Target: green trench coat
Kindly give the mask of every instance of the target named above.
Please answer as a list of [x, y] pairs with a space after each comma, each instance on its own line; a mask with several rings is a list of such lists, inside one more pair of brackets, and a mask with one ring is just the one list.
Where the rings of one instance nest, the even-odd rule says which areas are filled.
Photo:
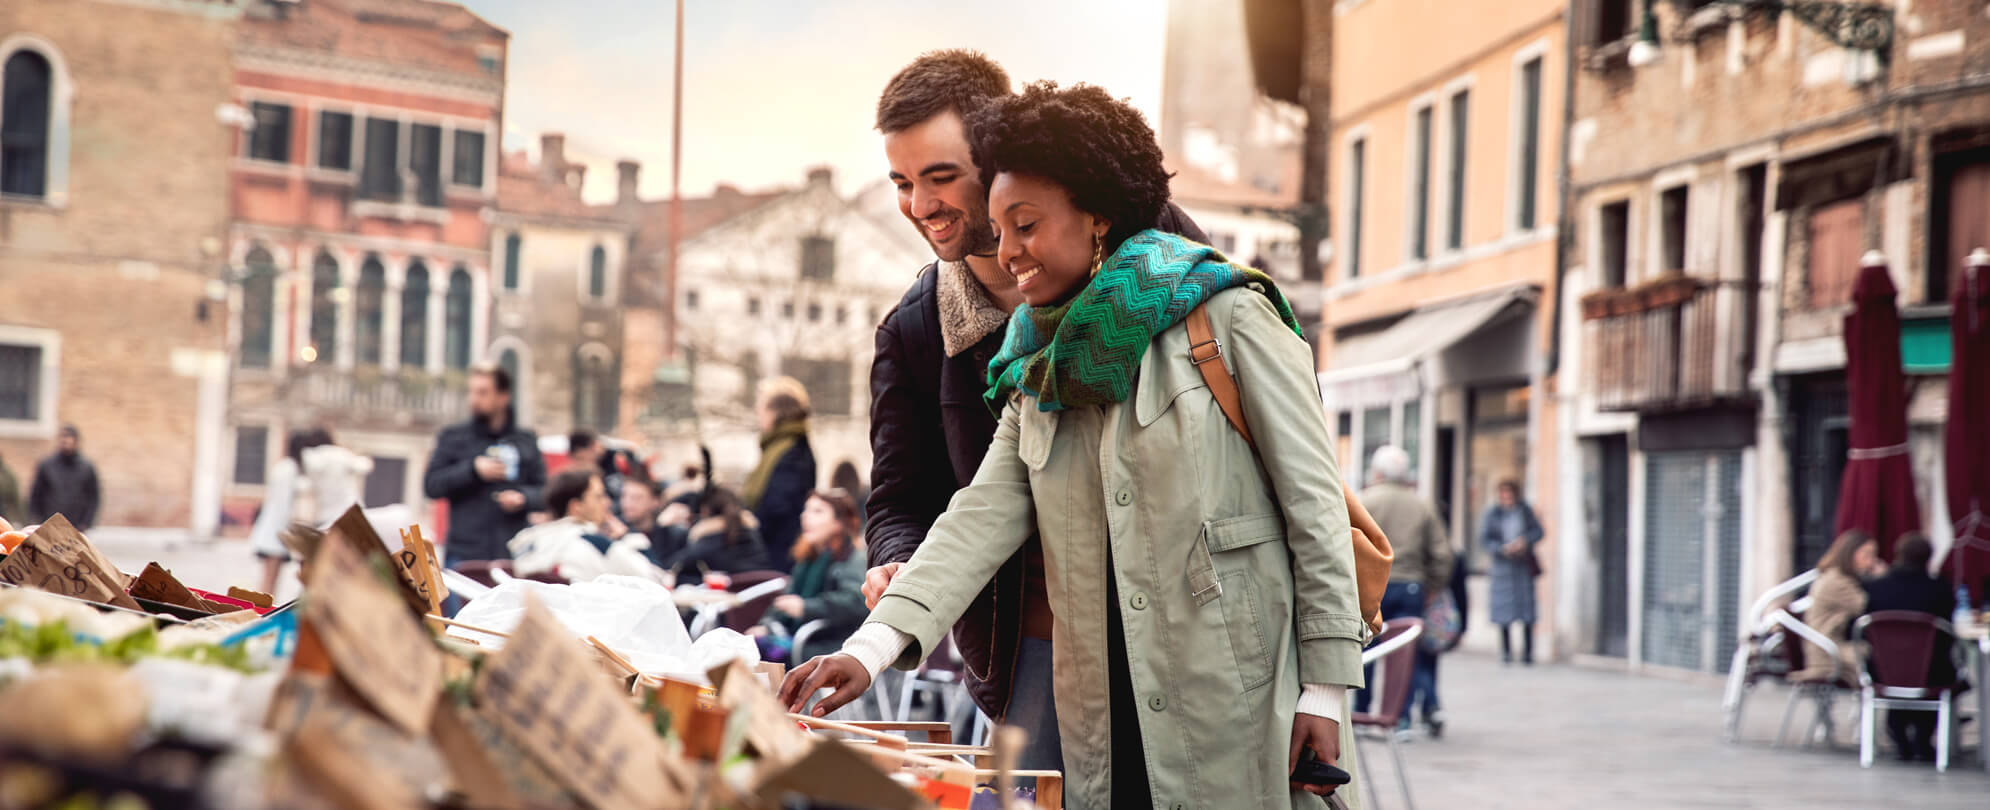
[[[1156, 808], [1319, 808], [1321, 798], [1289, 790], [1286, 771], [1291, 727], [1302, 682], [1360, 687], [1362, 639], [1346, 506], [1307, 344], [1283, 326], [1262, 294], [1238, 288], [1215, 296], [1207, 305], [1226, 359], [1238, 377], [1245, 414], [1261, 443], [1258, 455], [1228, 423], [1189, 356], [1189, 340], [1180, 324], [1157, 336], [1144, 357], [1132, 400], [1111, 406], [1045, 413], [1027, 396], [1009, 402], [976, 480], [959, 493], [870, 616], [916, 639], [896, 665], [911, 668], [935, 647], [982, 586], [1032, 533], [1041, 533], [1054, 618], [1055, 692], [1065, 762], [1067, 807], [1106, 810], [1112, 787], [1105, 576], [1117, 577], [1132, 684]], [[1341, 765], [1354, 773], [1352, 735], [1343, 722]], [[1357, 793], [1351, 785], [1337, 792], [1351, 805]]]

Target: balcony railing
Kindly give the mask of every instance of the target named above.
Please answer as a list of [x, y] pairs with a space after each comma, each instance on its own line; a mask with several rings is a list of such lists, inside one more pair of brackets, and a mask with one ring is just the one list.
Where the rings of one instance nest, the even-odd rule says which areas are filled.
[[287, 387], [287, 399], [292, 404], [360, 421], [382, 420], [398, 424], [441, 423], [465, 417], [467, 392], [465, 381], [458, 376], [429, 374], [425, 372], [387, 372], [374, 369], [343, 370], [316, 365], [292, 368]]
[[1737, 281], [1720, 281], [1676, 276], [1631, 289], [1601, 291], [1583, 299], [1587, 392], [1602, 411], [1667, 411], [1752, 399], [1748, 383], [1754, 338], [1754, 302], [1747, 285]]

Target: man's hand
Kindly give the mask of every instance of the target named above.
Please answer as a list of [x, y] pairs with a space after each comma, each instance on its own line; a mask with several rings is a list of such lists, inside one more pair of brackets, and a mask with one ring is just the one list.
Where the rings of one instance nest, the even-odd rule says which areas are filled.
[[522, 492], [514, 490], [506, 490], [494, 494], [493, 498], [505, 512], [517, 512], [525, 506], [525, 498]]
[[793, 594], [785, 594], [776, 598], [771, 606], [774, 611], [788, 615], [797, 619], [801, 618], [804, 612], [806, 603], [803, 597]]
[[867, 609], [874, 609], [891, 582], [905, 564], [893, 562], [869, 569], [862, 589]]
[[[1337, 764], [1340, 752], [1339, 724], [1333, 720], [1301, 712], [1294, 715], [1287, 773], [1291, 773], [1298, 767], [1303, 747], [1310, 747], [1318, 761], [1328, 764]], [[1290, 788], [1324, 796], [1333, 792], [1337, 786], [1331, 785], [1312, 785], [1292, 782]]]
[[628, 527], [620, 520], [611, 515], [607, 519], [605, 527], [606, 536], [613, 540], [617, 540], [630, 533]]
[[816, 703], [809, 715], [820, 718], [860, 697], [871, 685], [871, 676], [865, 667], [852, 656], [840, 653], [817, 657], [790, 671], [779, 690], [778, 699], [794, 713], [805, 713], [807, 700], [820, 690], [826, 687], [835, 691]]
[[494, 481], [505, 480], [506, 466], [502, 460], [488, 456], [480, 456], [473, 461], [474, 470], [477, 476], [484, 481]]
[[688, 526], [691, 522], [693, 514], [689, 506], [681, 503], [671, 503], [662, 510], [657, 520], [658, 525], [671, 526]]

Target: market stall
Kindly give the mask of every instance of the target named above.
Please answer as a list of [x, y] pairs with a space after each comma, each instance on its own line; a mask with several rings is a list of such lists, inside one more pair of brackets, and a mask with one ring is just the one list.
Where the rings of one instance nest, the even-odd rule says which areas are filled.
[[[702, 660], [666, 643], [645, 647], [654, 624], [625, 636], [574, 632], [574, 611], [619, 593], [586, 593], [585, 584], [521, 586], [501, 628], [441, 618], [447, 584], [432, 545], [413, 527], [390, 549], [355, 508], [314, 538], [304, 566], [305, 594], [297, 602], [274, 606], [265, 594], [192, 588], [153, 562], [126, 573], [58, 515], [0, 548], [0, 781], [0, 803], [10, 807], [225, 808], [778, 808], [818, 802], [841, 807], [918, 808], [1061, 807], [1059, 773], [1015, 773], [1006, 766], [1021, 741], [1001, 733], [993, 747], [956, 746], [939, 723], [840, 723], [791, 715], [773, 697], [782, 671], [746, 653]], [[1011, 786], [1016, 775], [1035, 779], [1034, 793]]]

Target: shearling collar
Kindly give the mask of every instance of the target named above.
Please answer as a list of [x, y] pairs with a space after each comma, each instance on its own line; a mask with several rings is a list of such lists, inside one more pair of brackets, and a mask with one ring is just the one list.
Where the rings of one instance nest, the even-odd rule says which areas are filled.
[[938, 272], [937, 299], [944, 350], [949, 359], [969, 350], [988, 336], [1003, 330], [1009, 317], [992, 298], [964, 262], [940, 262]]

